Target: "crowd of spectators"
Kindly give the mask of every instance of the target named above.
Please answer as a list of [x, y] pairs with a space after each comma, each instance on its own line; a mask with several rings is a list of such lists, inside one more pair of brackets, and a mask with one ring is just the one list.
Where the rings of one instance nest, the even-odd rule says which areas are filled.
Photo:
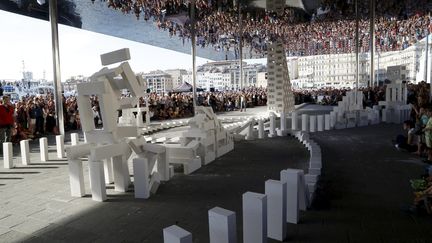
[[[285, 8], [283, 14], [279, 16], [272, 12], [251, 6], [242, 6], [242, 36], [244, 45], [249, 47], [251, 55], [265, 55], [268, 43], [278, 38], [282, 38], [288, 55], [308, 55], [342, 53], [353, 52], [355, 47], [355, 38], [354, 1], [340, 0], [322, 0], [322, 6], [314, 14], [308, 15], [302, 10], [290, 7]], [[377, 51], [391, 51], [404, 49], [425, 37], [431, 27], [431, 20], [430, 11], [432, 7], [431, 1], [423, 0], [416, 1], [412, 0], [390, 0], [388, 1], [376, 1], [376, 44]], [[221, 0], [196, 0], [196, 24], [197, 44], [203, 47], [211, 46], [220, 51], [233, 51], [238, 54], [238, 40], [240, 36], [238, 6], [233, 5], [233, 1]], [[108, 0], [108, 7], [120, 10], [124, 13], [134, 13], [138, 19], [142, 16], [146, 21], [153, 19], [158, 27], [168, 31], [171, 36], [177, 36], [183, 39], [183, 43], [191, 37], [189, 14], [190, 0], [156, 0], [152, 1], [138, 0]], [[369, 1], [359, 1], [360, 22], [359, 29], [361, 51], [367, 51], [369, 47]]]

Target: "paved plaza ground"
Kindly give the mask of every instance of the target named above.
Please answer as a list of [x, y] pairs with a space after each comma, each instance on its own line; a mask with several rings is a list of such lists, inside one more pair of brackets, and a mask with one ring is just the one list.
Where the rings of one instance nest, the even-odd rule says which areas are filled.
[[[90, 195], [83, 198], [70, 197], [66, 161], [53, 160], [24, 167], [20, 166], [10, 170], [0, 169], [0, 242], [150, 242], [155, 243], [162, 242], [162, 228], [176, 224], [193, 233], [194, 242], [208, 242], [207, 210], [217, 206], [236, 211], [239, 243], [241, 241], [242, 218], [241, 207], [241, 195], [247, 191], [263, 193], [265, 179], [279, 179], [279, 170], [286, 168], [307, 168], [308, 152], [297, 140], [289, 137], [237, 142], [233, 151], [188, 176], [178, 175], [168, 182], [161, 185], [156, 195], [147, 200], [133, 199], [133, 186], [128, 193], [115, 193], [112, 185], [108, 185], [108, 201], [101, 203], [91, 201]], [[301, 214], [301, 222], [297, 225], [288, 224], [288, 242], [432, 242], [432, 217], [413, 215], [400, 211], [400, 205], [411, 203], [412, 195], [408, 179], [417, 178], [424, 172], [424, 165], [418, 157], [396, 150], [390, 140], [401, 131], [400, 125], [382, 125], [316, 133], [311, 136], [321, 146], [323, 155], [323, 172], [316, 198], [311, 209]], [[87, 173], [85, 173], [87, 194], [89, 193]], [[36, 152], [31, 159], [38, 161]], [[50, 155], [53, 159], [55, 155], [53, 150]]]

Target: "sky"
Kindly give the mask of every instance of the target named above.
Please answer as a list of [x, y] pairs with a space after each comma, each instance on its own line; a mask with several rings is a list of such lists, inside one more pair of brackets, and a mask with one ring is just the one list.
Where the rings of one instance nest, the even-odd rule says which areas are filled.
[[[73, 76], [81, 75], [90, 76], [102, 68], [100, 61], [100, 55], [104, 53], [124, 48], [129, 48], [131, 55], [130, 65], [135, 72], [147, 72], [158, 69], [162, 70], [179, 68], [188, 69], [192, 69], [192, 60], [191, 55], [136, 42], [79, 29], [59, 24], [60, 61], [62, 80], [63, 82]], [[35, 79], [42, 79], [45, 70], [47, 80], [52, 80], [52, 66], [51, 35], [49, 22], [12, 13], [0, 10], [0, 80], [21, 79], [23, 68], [22, 61], [24, 61], [26, 71], [32, 71]], [[197, 57], [196, 62], [198, 66], [212, 60]]]

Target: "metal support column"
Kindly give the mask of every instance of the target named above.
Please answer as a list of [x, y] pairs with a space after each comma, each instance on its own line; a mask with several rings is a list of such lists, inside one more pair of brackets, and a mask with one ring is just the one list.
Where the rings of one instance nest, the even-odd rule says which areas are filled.
[[52, 44], [53, 64], [54, 92], [54, 96], [56, 108], [56, 124], [58, 128], [61, 135], [64, 135], [64, 124], [63, 103], [62, 88], [61, 83], [60, 60], [59, 48], [58, 25], [58, 19], [57, 4], [57, 0], [49, 0], [49, 17], [51, 26]]
[[374, 70], [375, 41], [375, 0], [370, 0], [370, 47], [370, 78], [369, 87], [375, 86], [374, 85], [374, 77], [375, 68]]
[[195, 0], [191, 0], [191, 7], [190, 11], [191, 17], [190, 15], [191, 23], [191, 35], [192, 55], [192, 72], [193, 98], [193, 102], [194, 114], [196, 114], [197, 101], [196, 88], [196, 44], [195, 15]]
[[[356, 60], [356, 92], [357, 90], [358, 92], [359, 84], [359, 17], [358, 4], [358, 0], [355, 0], [355, 11], [356, 21], [355, 38], [355, 42]], [[357, 92], [355, 94], [356, 102], [357, 100]]]
[[239, 28], [239, 53], [240, 57], [239, 59], [240, 65], [239, 63], [240, 73], [240, 77], [239, 81], [240, 89], [241, 91], [243, 88], [243, 46], [242, 39], [243, 33], [242, 24], [241, 5], [240, 0], [238, 2], [238, 10]]

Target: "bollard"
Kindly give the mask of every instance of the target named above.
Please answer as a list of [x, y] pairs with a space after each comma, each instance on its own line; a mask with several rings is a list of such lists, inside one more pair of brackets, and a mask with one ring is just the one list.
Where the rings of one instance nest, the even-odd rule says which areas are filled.
[[24, 165], [29, 165], [30, 163], [29, 145], [29, 140], [23, 140], [21, 141], [20, 142], [21, 156], [23, 166]]
[[236, 226], [236, 213], [219, 207], [216, 207], [208, 211], [210, 243], [237, 243]]
[[325, 130], [330, 130], [330, 114], [326, 114], [325, 117]]
[[57, 157], [60, 159], [67, 157], [65, 156], [64, 145], [64, 139], [63, 135], [57, 135], [56, 138]]
[[298, 130], [298, 126], [297, 122], [298, 124], [297, 112], [292, 112], [291, 125], [292, 128], [290, 128], [294, 131]]
[[320, 131], [324, 131], [324, 115], [318, 115], [317, 118], [317, 131], [320, 132]]
[[267, 197], [267, 226], [268, 232], [267, 236], [272, 239], [282, 241], [286, 238], [287, 233], [286, 222], [286, 218], [287, 214], [286, 212], [287, 188], [287, 184], [280, 181], [272, 180], [267, 180], [265, 183], [265, 193]]
[[244, 193], [242, 198], [243, 212], [243, 243], [262, 243], [267, 242], [267, 195], [257, 193], [249, 192]]
[[43, 162], [45, 162], [49, 160], [48, 151], [48, 142], [46, 137], [44, 137], [39, 139], [40, 151], [40, 160]]
[[78, 145], [79, 141], [79, 134], [77, 133], [71, 133], [71, 145]]
[[261, 118], [258, 122], [258, 135], [259, 139], [263, 139], [264, 137], [264, 122]]
[[307, 132], [308, 130], [308, 124], [309, 116], [306, 114], [302, 114], [302, 131]]
[[13, 147], [11, 142], [7, 142], [3, 143], [3, 156], [4, 168], [6, 169], [10, 169], [14, 167], [13, 162]]
[[163, 229], [163, 233], [164, 243], [192, 243], [192, 234], [189, 232], [175, 225], [168, 227]]
[[317, 118], [315, 115], [311, 115], [310, 118], [310, 128], [309, 126], [310, 132], [316, 132], [316, 128]]

